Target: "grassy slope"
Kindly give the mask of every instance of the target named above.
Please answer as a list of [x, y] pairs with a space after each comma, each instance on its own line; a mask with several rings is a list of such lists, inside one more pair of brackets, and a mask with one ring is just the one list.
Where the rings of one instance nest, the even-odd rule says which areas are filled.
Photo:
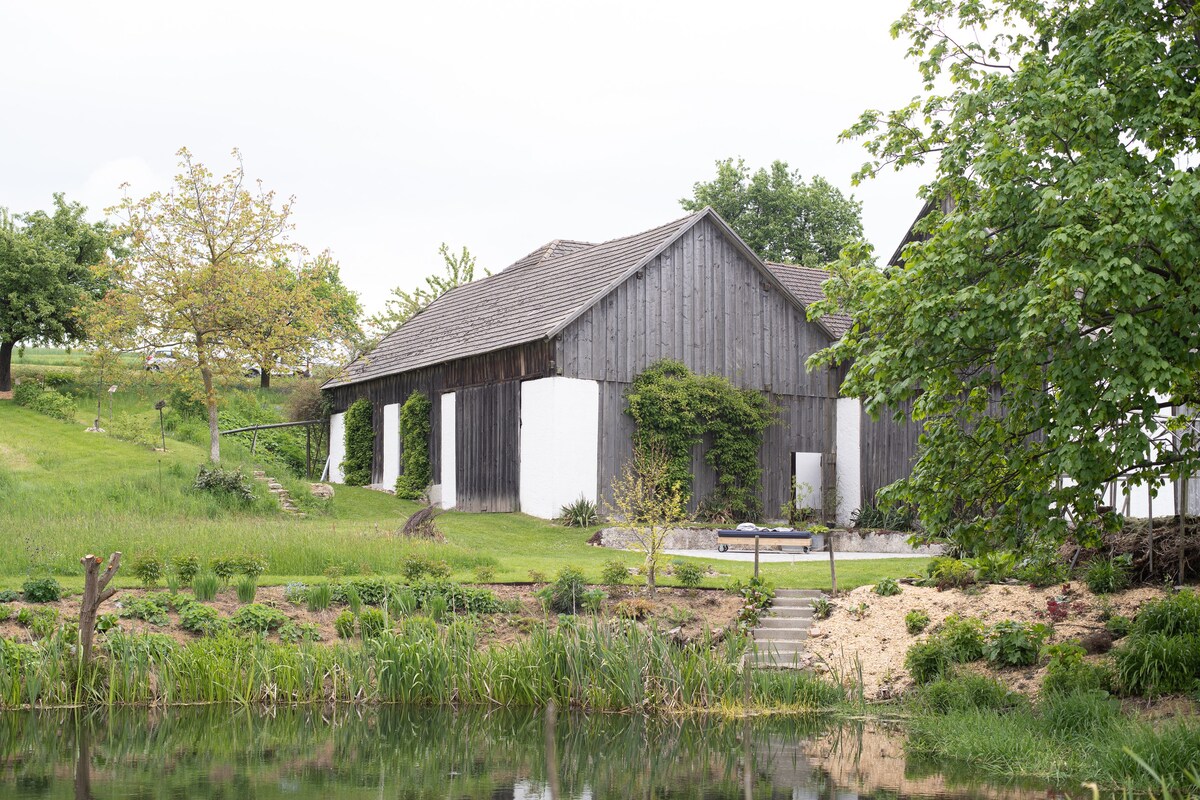
[[[327, 509], [309, 501], [307, 520], [281, 514], [260, 485], [258, 500], [248, 509], [231, 508], [188, 489], [198, 465], [205, 461], [205, 448], [168, 438], [167, 454], [82, 430], [94, 414], [93, 400], [80, 399], [79, 424], [63, 423], [0, 401], [0, 505], [7, 511], [0, 519], [0, 541], [13, 543], [0, 553], [0, 587], [19, 584], [27, 572], [44, 567], [66, 578], [80, 574], [79, 558], [86, 553], [120, 550], [129, 558], [148, 552], [167, 557], [193, 553], [205, 559], [248, 551], [265, 553], [270, 564], [268, 582], [318, 575], [333, 563], [383, 574], [396, 574], [406, 554], [418, 552], [449, 561], [457, 579], [472, 580], [477, 566], [491, 566], [498, 581], [527, 581], [532, 570], [552, 577], [562, 566], [575, 565], [596, 581], [603, 563], [615, 557], [635, 565], [641, 557], [585, 545], [594, 530], [567, 529], [525, 515], [445, 513], [438, 521], [446, 536], [445, 544], [411, 542], [394, 534], [417, 506], [374, 491], [342, 486]], [[839, 587], [847, 588], [922, 569], [921, 560], [844, 561], [838, 567]], [[778, 586], [829, 587], [829, 570], [825, 563], [766, 566], [764, 575]], [[127, 390], [117, 394], [118, 410], [154, 416], [149, 409], [163, 390], [152, 376], [134, 374]], [[222, 442], [224, 462], [250, 469], [254, 466], [244, 444], [228, 438]], [[703, 559], [725, 576], [747, 579], [753, 570], [750, 564]], [[272, 470], [305, 503], [305, 484]], [[714, 576], [706, 585], [722, 586], [731, 578]]]

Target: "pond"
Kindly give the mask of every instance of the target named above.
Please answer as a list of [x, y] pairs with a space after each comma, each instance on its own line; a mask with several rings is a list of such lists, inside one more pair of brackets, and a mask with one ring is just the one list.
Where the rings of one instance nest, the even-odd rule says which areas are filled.
[[1016, 798], [1056, 796], [1043, 785], [980, 783], [966, 774], [904, 761], [902, 735], [879, 724], [847, 724], [819, 718], [775, 717], [732, 721], [502, 710], [498, 711], [339, 707], [264, 710], [209, 707], [103, 712], [54, 711], [0, 714], [0, 798], [225, 799], [367, 800], [444, 798], [502, 800], [599, 800], [630, 797], [720, 800], [739, 798], [835, 799], [874, 798]]

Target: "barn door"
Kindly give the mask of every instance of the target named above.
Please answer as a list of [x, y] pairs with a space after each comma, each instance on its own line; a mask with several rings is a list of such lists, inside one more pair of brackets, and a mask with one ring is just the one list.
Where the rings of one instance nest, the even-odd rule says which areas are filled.
[[456, 485], [456, 506], [460, 511], [481, 512], [513, 512], [519, 510], [520, 382], [513, 382], [456, 390], [456, 452], [455, 463]]

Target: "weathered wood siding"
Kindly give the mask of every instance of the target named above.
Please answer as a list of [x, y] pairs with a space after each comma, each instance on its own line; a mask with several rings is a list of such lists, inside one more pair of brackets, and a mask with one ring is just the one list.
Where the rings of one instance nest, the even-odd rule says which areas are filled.
[[[772, 283], [711, 222], [704, 220], [688, 231], [636, 275], [624, 282], [564, 330], [558, 342], [557, 363], [563, 376], [600, 381], [599, 497], [611, 500], [610, 484], [632, 452], [633, 421], [625, 412], [624, 395], [635, 376], [659, 359], [670, 358], [681, 361], [696, 373], [724, 375], [738, 387], [766, 392], [779, 410], [779, 422], [766, 431], [761, 452], [764, 511], [774, 516], [789, 497], [793, 465], [792, 452], [829, 452], [835, 438], [828, 372], [809, 373], [803, 367], [808, 356], [830, 343], [829, 335], [805, 318], [804, 312]], [[703, 459], [703, 444], [693, 452], [693, 506], [715, 487], [715, 475]]]
[[885, 486], [909, 475], [916, 457], [921, 426], [907, 417], [898, 423], [889, 417], [882, 417], [876, 421], [863, 411], [860, 432], [862, 504], [873, 504], [876, 493]]
[[460, 389], [456, 392], [456, 472], [457, 510], [473, 512], [510, 512], [519, 510], [521, 385], [519, 381], [509, 381], [485, 386]]
[[[554, 348], [550, 342], [542, 341], [403, 373], [399, 373], [368, 381], [328, 389], [335, 413], [343, 411], [358, 398], [367, 397], [374, 408], [375, 458], [372, 481], [382, 481], [383, 430], [382, 411], [384, 405], [405, 402], [413, 391], [420, 390], [432, 400], [430, 455], [434, 483], [441, 483], [440, 432], [440, 395], [445, 392], [509, 381], [553, 375]], [[512, 422], [519, 439], [519, 412]]]

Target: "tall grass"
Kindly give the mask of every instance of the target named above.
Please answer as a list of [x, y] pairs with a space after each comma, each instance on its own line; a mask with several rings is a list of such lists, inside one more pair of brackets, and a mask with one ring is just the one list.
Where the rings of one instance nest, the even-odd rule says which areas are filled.
[[[422, 617], [400, 620], [399, 629], [368, 638], [360, 648], [318, 645], [282, 646], [258, 639], [224, 635], [180, 645], [162, 635], [111, 634], [103, 643], [91, 668], [80, 675], [70, 644], [57, 634], [35, 648], [11, 643], [0, 646], [0, 709], [30, 706], [219, 703], [246, 705], [310, 702], [355, 702], [430, 705], [558, 706], [607, 711], [663, 711], [740, 708], [743, 702], [744, 676], [740, 669], [741, 640], [680, 646], [659, 633], [635, 625], [563, 624], [557, 629], [539, 628], [527, 641], [507, 646], [480, 647], [473, 622], [460, 619], [441, 629]], [[810, 711], [842, 700], [842, 690], [800, 672], [758, 672], [751, 675], [751, 706], [778, 710]]]

